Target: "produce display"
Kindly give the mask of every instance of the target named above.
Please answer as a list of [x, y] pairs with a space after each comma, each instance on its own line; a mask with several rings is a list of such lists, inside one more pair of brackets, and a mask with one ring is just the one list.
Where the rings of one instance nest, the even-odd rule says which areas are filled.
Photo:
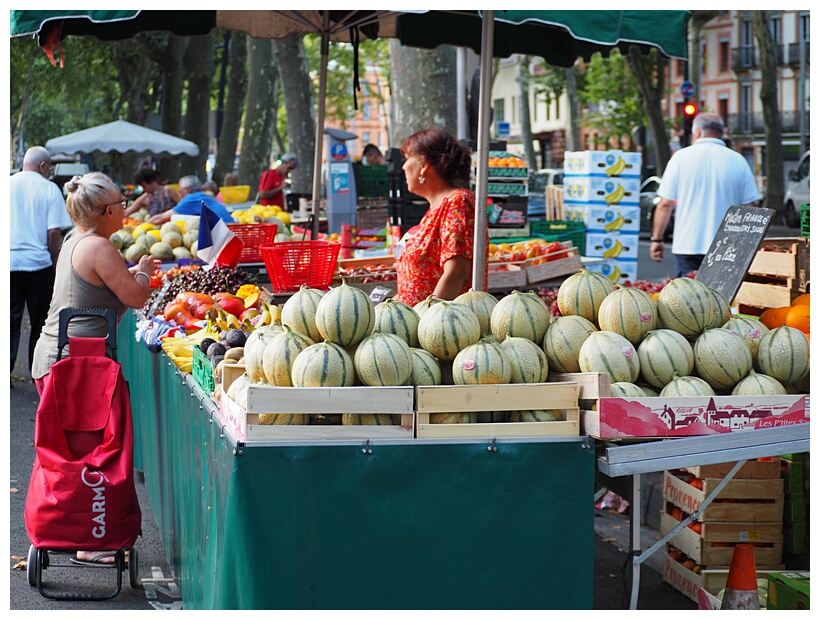
[[198, 226], [198, 220], [186, 231], [184, 221], [168, 222], [159, 227], [151, 223], [125, 218], [123, 227], [108, 238], [128, 264], [136, 264], [142, 256], [150, 255], [164, 262], [195, 258], [198, 239]]

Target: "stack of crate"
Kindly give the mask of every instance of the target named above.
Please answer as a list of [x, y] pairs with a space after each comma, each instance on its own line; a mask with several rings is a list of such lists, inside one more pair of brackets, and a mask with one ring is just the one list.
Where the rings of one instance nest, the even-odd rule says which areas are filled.
[[791, 454], [782, 456], [781, 467], [781, 476], [784, 486], [784, 514], [783, 518], [784, 536], [784, 549], [786, 553], [796, 555], [808, 554], [808, 508], [804, 485], [805, 477], [804, 454]]
[[[773, 457], [767, 460], [747, 461], [696, 520], [669, 541], [663, 579], [697, 602], [698, 589], [714, 581], [714, 576], [728, 572], [735, 546], [743, 542], [754, 545], [756, 569], [760, 571], [782, 570], [784, 485], [780, 475], [780, 457]], [[700, 509], [702, 503], [735, 463], [725, 463], [664, 472], [663, 489], [664, 506], [660, 516], [660, 533], [666, 534], [691, 513]]]

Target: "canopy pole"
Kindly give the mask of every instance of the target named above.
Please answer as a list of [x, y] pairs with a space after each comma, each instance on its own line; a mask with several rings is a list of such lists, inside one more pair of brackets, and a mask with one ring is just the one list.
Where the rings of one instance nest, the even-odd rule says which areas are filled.
[[321, 45], [320, 76], [318, 94], [318, 105], [314, 160], [314, 171], [312, 197], [313, 203], [313, 214], [311, 239], [317, 240], [319, 233], [319, 209], [322, 173], [322, 159], [325, 111], [327, 72], [330, 34], [329, 33], [329, 13], [327, 9], [323, 13], [323, 23]]
[[483, 11], [480, 68], [480, 78], [477, 145], [477, 154], [478, 162], [476, 179], [475, 226], [473, 266], [473, 291], [484, 291], [486, 287], [485, 266], [488, 247], [486, 238], [487, 228], [488, 167], [490, 128], [490, 108], [494, 26], [494, 10]]

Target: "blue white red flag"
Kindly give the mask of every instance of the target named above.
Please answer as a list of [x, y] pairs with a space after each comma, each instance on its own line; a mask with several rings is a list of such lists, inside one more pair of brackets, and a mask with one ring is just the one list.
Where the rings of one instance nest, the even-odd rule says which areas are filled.
[[226, 266], [236, 268], [244, 245], [241, 239], [237, 237], [228, 227], [226, 223], [202, 201], [201, 205], [200, 222], [197, 250], [197, 257], [204, 261], [211, 266], [215, 265]]

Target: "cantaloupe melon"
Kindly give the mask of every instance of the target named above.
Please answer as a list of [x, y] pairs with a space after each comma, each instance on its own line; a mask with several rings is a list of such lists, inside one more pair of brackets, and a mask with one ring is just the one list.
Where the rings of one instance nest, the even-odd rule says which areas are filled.
[[578, 359], [581, 346], [590, 335], [598, 330], [592, 322], [580, 316], [563, 316], [555, 319], [548, 328], [543, 341], [543, 348], [551, 370], [562, 373], [581, 372]]
[[405, 384], [414, 386], [425, 385], [440, 385], [442, 381], [442, 375], [441, 368], [437, 359], [430, 353], [420, 348], [411, 348], [412, 367], [412, 371]]
[[591, 322], [598, 328], [598, 311], [605, 297], [615, 290], [615, 286], [605, 275], [584, 269], [583, 269], [568, 278], [560, 285], [557, 298], [557, 303], [562, 316], [581, 316]]
[[480, 340], [480, 324], [474, 312], [464, 305], [446, 301], [441, 301], [431, 305], [420, 318], [418, 333], [420, 346], [440, 360], [454, 360], [459, 351]]
[[674, 330], [664, 329], [657, 329], [648, 333], [637, 349], [641, 368], [641, 377], [648, 383], [656, 388], [661, 389], [671, 381], [676, 373], [680, 376], [690, 375], [694, 367], [694, 354], [691, 343], [682, 335]]
[[769, 328], [757, 319], [745, 316], [733, 316], [722, 325], [723, 328], [739, 335], [750, 349], [753, 360], [756, 360], [759, 344], [762, 337], [769, 332]]
[[691, 278], [679, 277], [670, 281], [661, 289], [657, 300], [658, 312], [661, 326], [676, 331], [689, 339], [694, 339], [710, 326], [715, 317], [715, 301], [707, 287], [700, 282]]
[[557, 421], [562, 421], [566, 420], [566, 409], [549, 409], [547, 410], [528, 410], [510, 411], [508, 417], [508, 422], [534, 422]]
[[796, 383], [804, 378], [809, 372], [809, 340], [801, 330], [787, 326], [783, 326], [771, 330], [762, 337], [759, 344], [755, 368], [759, 372], [775, 378], [785, 386]]
[[280, 414], [266, 413], [268, 414], [259, 414], [259, 425], [309, 425], [309, 416], [306, 414], [288, 414], [284, 413]]
[[264, 370], [264, 353], [267, 346], [280, 331], [276, 328], [269, 325], [258, 328], [251, 333], [246, 340], [244, 347], [244, 354], [246, 373], [254, 383], [268, 382]]
[[716, 396], [715, 392], [711, 386], [704, 380], [698, 377], [692, 376], [676, 376], [661, 391], [659, 396], [664, 397], [682, 397], [705, 396]]
[[416, 312], [420, 319], [427, 310], [433, 305], [442, 301], [443, 300], [430, 294], [426, 299], [419, 302], [413, 306], [414, 311]]
[[298, 354], [293, 364], [292, 373], [292, 382], [295, 387], [343, 387], [353, 385], [355, 375], [354, 364], [345, 350], [340, 346], [329, 341], [324, 341], [310, 346]]
[[526, 338], [516, 337], [508, 337], [498, 345], [506, 356], [511, 365], [511, 383], [540, 383], [547, 381], [549, 369], [546, 355], [542, 349], [532, 341]]
[[610, 397], [627, 398], [642, 398], [646, 396], [644, 390], [639, 386], [633, 383], [627, 382], [615, 382], [610, 385]]
[[395, 425], [395, 420], [391, 414], [342, 414], [342, 425]]
[[341, 285], [334, 288], [324, 295], [316, 308], [315, 321], [321, 337], [346, 348], [356, 344], [372, 333], [375, 325], [375, 309], [367, 294], [359, 288], [349, 286], [343, 281]]
[[752, 368], [747, 376], [738, 383], [732, 391], [732, 395], [750, 396], [751, 395], [782, 395], [788, 393], [782, 383], [773, 377], [763, 374], [756, 373]]
[[611, 331], [622, 335], [634, 345], [638, 346], [646, 334], [657, 327], [657, 304], [645, 291], [632, 287], [624, 287], [614, 291], [605, 297], [599, 308], [598, 315], [598, 325], [602, 331]]
[[281, 314], [281, 322], [294, 331], [304, 334], [316, 343], [323, 340], [315, 322], [316, 309], [324, 294], [321, 290], [302, 285], [299, 290], [286, 300], [282, 307]]
[[476, 423], [477, 419], [477, 415], [476, 412], [457, 413], [433, 413], [429, 414], [429, 424], [457, 424]]
[[263, 372], [268, 383], [275, 386], [292, 387], [291, 375], [293, 363], [298, 354], [309, 346], [316, 343], [303, 334], [291, 330], [288, 326], [284, 326], [284, 331], [276, 334], [265, 346], [262, 358]]
[[520, 337], [527, 338], [538, 344], [542, 343], [547, 329], [551, 322], [551, 315], [544, 301], [533, 290], [526, 293], [513, 290], [510, 294], [502, 298], [493, 308], [490, 319], [490, 330], [502, 343], [506, 337]]
[[507, 357], [498, 345], [484, 341], [480, 341], [462, 349], [456, 356], [452, 364], [454, 385], [505, 384], [510, 382], [512, 369]]
[[726, 299], [720, 292], [707, 286], [706, 289], [711, 295], [714, 302], [714, 306], [715, 312], [712, 320], [708, 326], [708, 328], [718, 328], [723, 326], [731, 317], [731, 310], [729, 302]]
[[606, 372], [610, 374], [611, 382], [616, 382], [620, 381], [633, 382], [638, 378], [640, 371], [640, 362], [634, 346], [625, 338], [619, 334], [607, 331], [597, 331], [590, 335], [581, 346], [579, 353], [579, 366], [583, 372]]
[[490, 319], [493, 309], [499, 301], [494, 295], [484, 291], [475, 291], [471, 289], [469, 291], [458, 296], [453, 300], [457, 303], [462, 303], [471, 309], [477, 316], [480, 324], [482, 337], [485, 337], [491, 333], [490, 324]]
[[388, 333], [374, 332], [362, 340], [358, 345], [354, 359], [354, 366], [358, 379], [366, 386], [395, 386], [404, 385], [409, 378], [413, 368], [412, 356], [410, 348], [405, 341], [394, 333]]
[[401, 338], [411, 347], [418, 348], [418, 329], [419, 317], [412, 307], [399, 301], [387, 298], [375, 307], [375, 321], [374, 332], [391, 333], [395, 334]]
[[738, 335], [728, 330], [719, 328], [705, 330], [697, 339], [693, 347], [697, 374], [715, 389], [732, 389], [739, 381], [745, 377], [752, 368], [752, 360], [751, 353], [746, 345]]

